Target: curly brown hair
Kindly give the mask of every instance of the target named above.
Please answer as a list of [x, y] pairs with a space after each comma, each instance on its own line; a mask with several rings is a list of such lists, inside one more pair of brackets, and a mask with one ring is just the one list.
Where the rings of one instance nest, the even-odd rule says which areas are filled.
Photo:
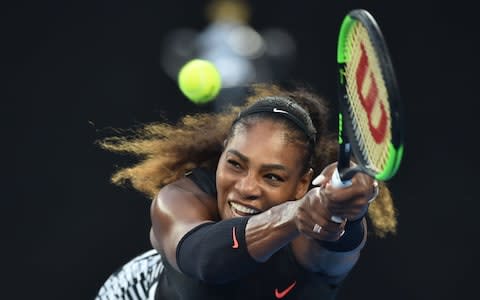
[[[238, 113], [248, 106], [262, 98], [270, 96], [288, 97], [298, 103], [308, 112], [317, 131], [315, 153], [312, 162], [312, 167], [316, 176], [326, 166], [336, 160], [338, 146], [335, 135], [328, 129], [329, 108], [325, 99], [314, 93], [312, 89], [304, 86], [298, 86], [293, 89], [286, 89], [274, 84], [255, 84], [250, 87], [250, 92], [244, 104], [239, 106], [230, 106], [220, 113], [200, 113], [184, 116], [174, 125], [163, 122], [157, 122], [145, 124], [127, 134], [127, 130], [120, 130], [118, 135], [105, 138], [97, 141], [102, 148], [112, 152], [132, 155], [138, 159], [133, 165], [119, 169], [112, 175], [111, 180], [114, 184], [119, 185], [131, 184], [134, 188], [148, 197], [153, 199], [162, 187], [184, 176], [185, 172], [200, 166], [215, 170], [223, 148], [223, 143], [231, 134], [231, 126]], [[368, 215], [376, 234], [381, 237], [389, 233], [395, 233], [397, 225], [396, 212], [390, 191], [385, 183], [380, 183], [380, 191], [376, 200], [371, 204]]]

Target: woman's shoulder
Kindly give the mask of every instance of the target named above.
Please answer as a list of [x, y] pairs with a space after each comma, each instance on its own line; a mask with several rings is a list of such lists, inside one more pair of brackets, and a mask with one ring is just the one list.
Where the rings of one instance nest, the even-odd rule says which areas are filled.
[[206, 192], [193, 180], [189, 176], [185, 176], [171, 183], [166, 185], [159, 191], [152, 204], [152, 209], [168, 214], [176, 216], [188, 214], [201, 214], [202, 216], [212, 218], [218, 215], [217, 203], [215, 197]]

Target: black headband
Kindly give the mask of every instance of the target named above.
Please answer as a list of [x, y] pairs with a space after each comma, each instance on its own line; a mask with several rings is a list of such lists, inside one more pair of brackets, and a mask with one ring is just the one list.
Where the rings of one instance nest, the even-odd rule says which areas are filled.
[[[233, 121], [232, 126], [239, 120], [249, 115], [257, 113], [269, 113], [276, 114], [291, 121], [299, 127], [313, 144], [315, 144], [316, 138], [316, 131], [308, 114], [302, 107], [288, 98], [274, 96], [270, 96], [261, 99], [249, 107], [240, 112], [235, 120]], [[306, 117], [304, 118], [300, 117], [302, 113]]]

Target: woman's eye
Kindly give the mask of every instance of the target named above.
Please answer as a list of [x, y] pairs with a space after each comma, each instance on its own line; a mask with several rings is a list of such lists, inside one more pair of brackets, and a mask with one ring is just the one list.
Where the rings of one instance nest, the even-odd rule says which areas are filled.
[[227, 160], [227, 163], [234, 167], [235, 168], [239, 169], [241, 166], [239, 163], [234, 160]]
[[284, 181], [283, 178], [277, 175], [273, 174], [269, 174], [265, 175], [266, 178], [271, 181], [278, 182], [282, 182]]

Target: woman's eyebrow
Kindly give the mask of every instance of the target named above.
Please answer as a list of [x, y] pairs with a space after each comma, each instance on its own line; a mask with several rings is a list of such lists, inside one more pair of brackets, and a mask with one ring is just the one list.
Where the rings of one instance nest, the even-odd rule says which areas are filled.
[[261, 167], [262, 169], [267, 170], [275, 170], [284, 171], [288, 171], [287, 167], [281, 164], [263, 164]]
[[[281, 164], [262, 164], [261, 168], [264, 169], [271, 170], [275, 170], [288, 171], [288, 168], [285, 166]], [[249, 158], [238, 151], [233, 149], [230, 149], [226, 151], [236, 156], [241, 160], [245, 162], [249, 162]]]
[[228, 151], [227, 149], [227, 153], [234, 154], [232, 155], [238, 156], [238, 158], [245, 162], [248, 162], [249, 161], [248, 157], [242, 154], [238, 151], [233, 149], [229, 149]]

